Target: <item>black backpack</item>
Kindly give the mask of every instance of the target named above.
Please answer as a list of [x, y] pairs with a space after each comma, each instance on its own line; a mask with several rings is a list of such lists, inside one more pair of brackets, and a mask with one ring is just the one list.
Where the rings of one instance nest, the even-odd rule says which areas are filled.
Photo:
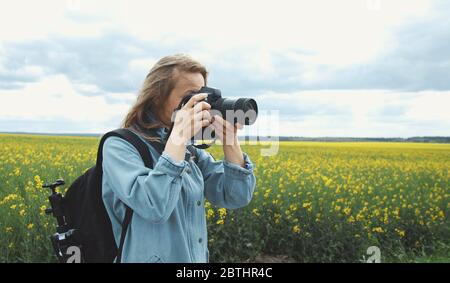
[[[70, 186], [65, 195], [62, 199], [62, 209], [65, 219], [66, 227], [58, 226], [58, 233], [52, 237], [53, 246], [57, 256], [60, 261], [68, 257], [64, 255], [69, 245], [78, 247], [81, 254], [81, 262], [113, 262], [117, 256], [116, 262], [120, 263], [123, 245], [125, 240], [126, 233], [132, 217], [133, 211], [127, 206], [126, 213], [122, 225], [122, 230], [119, 248], [115, 242], [111, 222], [104, 205], [102, 197], [102, 158], [103, 144], [108, 137], [115, 136], [122, 138], [132, 144], [139, 152], [143, 160], [146, 167], [153, 168], [152, 158], [147, 146], [136, 134], [129, 130], [124, 128], [111, 131], [103, 135], [98, 148], [96, 165], [87, 170], [84, 174], [78, 177]], [[151, 145], [161, 154], [164, 148], [164, 144], [157, 142], [152, 142]], [[65, 245], [58, 244], [61, 239], [66, 242]], [[66, 232], [66, 235], [62, 236], [61, 232]]]

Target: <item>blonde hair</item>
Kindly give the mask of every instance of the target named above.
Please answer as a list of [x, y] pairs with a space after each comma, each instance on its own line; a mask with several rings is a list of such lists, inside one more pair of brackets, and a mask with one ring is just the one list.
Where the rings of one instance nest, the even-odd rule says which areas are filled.
[[[149, 141], [162, 141], [157, 137], [153, 136], [149, 133], [154, 129], [160, 128], [164, 126], [160, 119], [163, 106], [176, 84], [180, 72], [201, 73], [204, 79], [206, 84], [208, 73], [205, 67], [200, 63], [193, 59], [189, 55], [183, 54], [177, 54], [161, 58], [152, 68], [146, 77], [140, 90], [136, 101], [126, 116], [121, 125], [122, 128], [131, 127], [140, 134], [145, 139]], [[145, 119], [145, 111], [151, 111], [156, 116], [158, 121], [152, 122]]]

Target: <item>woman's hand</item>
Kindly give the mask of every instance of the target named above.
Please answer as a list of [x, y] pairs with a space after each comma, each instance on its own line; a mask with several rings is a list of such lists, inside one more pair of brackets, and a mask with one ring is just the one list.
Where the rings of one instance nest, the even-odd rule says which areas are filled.
[[216, 135], [222, 143], [225, 157], [226, 160], [244, 167], [244, 160], [242, 151], [240, 147], [239, 141], [237, 137], [237, 130], [243, 128], [242, 124], [236, 123], [234, 126], [229, 122], [225, 120], [219, 115], [213, 115], [213, 123], [211, 124], [214, 130]]
[[211, 105], [203, 101], [201, 101], [207, 97], [207, 93], [201, 93], [192, 96], [186, 104], [178, 111], [176, 111], [174, 119], [174, 125], [166, 143], [165, 149], [166, 153], [172, 157], [175, 161], [180, 162], [185, 159], [186, 142], [192, 138], [202, 128], [210, 125], [211, 116], [209, 112]]
[[180, 110], [175, 113], [174, 124], [171, 135], [173, 134], [175, 139], [174, 140], [175, 142], [184, 144], [200, 131], [204, 127], [208, 127], [211, 123], [211, 116], [209, 112], [211, 105], [206, 102], [202, 101], [206, 98], [208, 94], [204, 93], [200, 93], [193, 96], [188, 101]]

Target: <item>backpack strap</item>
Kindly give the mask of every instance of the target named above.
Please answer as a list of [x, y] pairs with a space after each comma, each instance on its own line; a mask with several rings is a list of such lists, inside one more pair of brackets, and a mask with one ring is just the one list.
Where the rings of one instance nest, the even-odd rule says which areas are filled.
[[[130, 130], [123, 128], [117, 129], [109, 132], [103, 135], [100, 142], [99, 149], [97, 155], [97, 161], [96, 165], [101, 167], [103, 158], [102, 155], [102, 149], [104, 143], [108, 137], [115, 136], [123, 139], [127, 141], [133, 145], [137, 149], [143, 160], [146, 167], [152, 168], [153, 162], [149, 151], [147, 146], [135, 133]], [[164, 145], [158, 142], [151, 142], [151, 144], [158, 152], [162, 152], [164, 148]]]
[[122, 221], [122, 226], [120, 242], [119, 247], [117, 253], [117, 259], [116, 263], [121, 263], [121, 262], [123, 247], [126, 236], [127, 231], [132, 218], [133, 212], [133, 211], [130, 207], [125, 204], [126, 210], [123, 222]]
[[[108, 137], [115, 136], [123, 139], [127, 141], [133, 145], [138, 151], [140, 155], [143, 160], [145, 166], [149, 168], [153, 168], [153, 161], [148, 147], [135, 133], [128, 129], [120, 128], [107, 133], [102, 136], [97, 154], [97, 160], [96, 164], [97, 168], [102, 168], [102, 164], [103, 158], [102, 154], [103, 148], [104, 143]], [[133, 215], [133, 210], [125, 204], [126, 210], [125, 216], [122, 224], [122, 228], [120, 242], [118, 249], [117, 256], [117, 263], [121, 263], [122, 252], [125, 239], [127, 231]], [[164, 145], [158, 142], [149, 142], [160, 154], [164, 149]]]

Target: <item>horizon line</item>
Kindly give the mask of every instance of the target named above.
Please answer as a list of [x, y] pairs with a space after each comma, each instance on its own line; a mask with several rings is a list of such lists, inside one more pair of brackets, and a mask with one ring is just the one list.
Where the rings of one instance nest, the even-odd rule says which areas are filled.
[[[450, 136], [432, 136], [430, 135], [401, 137], [402, 136], [391, 137], [375, 136], [377, 137], [360, 136], [362, 137], [354, 136], [289, 136], [281, 135], [277, 138], [288, 138], [311, 139], [322, 139], [326, 138], [333, 139], [331, 138], [340, 139], [399, 139], [403, 139], [405, 140], [415, 138], [450, 138]], [[15, 132], [7, 131], [0, 131], [0, 134], [10, 134], [37, 135], [60, 136], [101, 136], [105, 133], [63, 133], [41, 132], [27, 132], [19, 131]], [[269, 135], [257, 136], [252, 135], [248, 136], [242, 135], [238, 135], [238, 137], [243, 139], [250, 138], [272, 138], [277, 137]]]

